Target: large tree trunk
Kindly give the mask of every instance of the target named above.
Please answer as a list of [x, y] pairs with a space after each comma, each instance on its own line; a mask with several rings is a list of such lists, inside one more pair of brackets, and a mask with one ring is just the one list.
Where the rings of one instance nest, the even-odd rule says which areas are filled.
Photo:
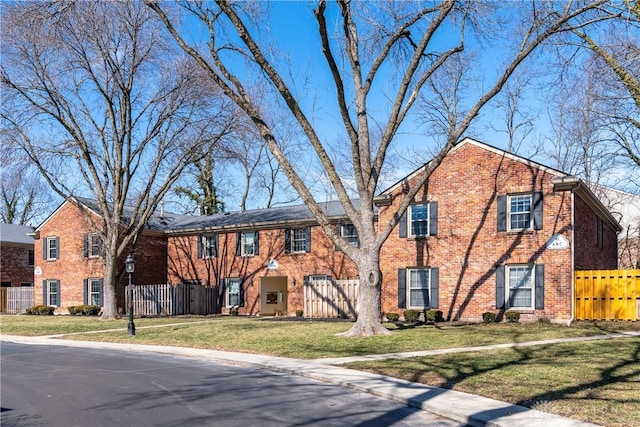
[[360, 274], [359, 283], [359, 312], [356, 322], [350, 330], [340, 335], [352, 337], [357, 336], [386, 335], [392, 333], [382, 325], [381, 297], [382, 275], [380, 269], [379, 250], [362, 251], [362, 257], [356, 261]]
[[118, 283], [117, 266], [117, 257], [116, 252], [108, 249], [105, 251], [104, 268], [103, 291], [103, 309], [101, 317], [102, 320], [112, 320], [119, 317], [117, 302], [116, 288]]

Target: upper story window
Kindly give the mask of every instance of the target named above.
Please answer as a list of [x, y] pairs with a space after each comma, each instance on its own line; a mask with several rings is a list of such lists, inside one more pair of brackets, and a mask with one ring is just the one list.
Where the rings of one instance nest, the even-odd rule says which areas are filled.
[[310, 227], [305, 227], [303, 228], [289, 229], [285, 229], [285, 253], [297, 253], [310, 252], [311, 242], [311, 236]]
[[422, 203], [410, 205], [405, 213], [400, 219], [398, 228], [399, 232], [399, 237], [404, 238], [420, 238], [432, 235], [437, 235], [438, 223], [438, 202], [435, 201], [427, 203]]
[[245, 232], [241, 232], [237, 233], [236, 238], [236, 256], [253, 256], [259, 254], [259, 233], [256, 231], [249, 231]]
[[98, 257], [102, 255], [102, 240], [101, 236], [97, 233], [89, 233], [84, 236], [84, 256], [87, 257], [94, 258]]
[[526, 230], [531, 229], [532, 222], [531, 218], [532, 214], [531, 208], [532, 208], [532, 194], [527, 194], [525, 195], [517, 195], [509, 196], [509, 230]]
[[59, 237], [47, 237], [43, 239], [43, 259], [48, 260], [55, 260], [59, 258], [60, 250]]
[[498, 196], [498, 212], [497, 216], [498, 222], [498, 231], [517, 231], [538, 230], [542, 229], [543, 215], [542, 193], [536, 192], [535, 193], [515, 194], [502, 196]]
[[28, 250], [28, 265], [30, 266], [34, 266], [35, 263], [34, 260], [35, 259], [34, 250]]
[[202, 235], [198, 236], [197, 258], [212, 258], [218, 256], [218, 234], [213, 234], [211, 235]]
[[355, 247], [359, 247], [359, 238], [358, 233], [356, 227], [352, 224], [342, 224], [340, 228], [340, 233], [342, 237]]

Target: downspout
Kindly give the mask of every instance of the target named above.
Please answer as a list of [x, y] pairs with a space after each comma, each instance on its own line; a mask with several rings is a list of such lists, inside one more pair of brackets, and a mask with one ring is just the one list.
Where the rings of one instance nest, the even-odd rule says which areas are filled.
[[571, 192], [571, 246], [570, 244], [571, 252], [571, 316], [567, 323], [568, 327], [572, 325], [575, 317], [575, 193], [573, 189]]

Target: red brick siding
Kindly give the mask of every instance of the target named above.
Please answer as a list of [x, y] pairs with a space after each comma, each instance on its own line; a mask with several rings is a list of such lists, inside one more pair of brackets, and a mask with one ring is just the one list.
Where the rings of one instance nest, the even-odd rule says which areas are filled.
[[[553, 192], [550, 174], [469, 144], [448, 156], [434, 172], [425, 188], [416, 198], [438, 202], [438, 235], [422, 239], [399, 238], [397, 226], [385, 244], [382, 251], [383, 295], [382, 304], [384, 312], [402, 312], [398, 305], [398, 269], [423, 266], [439, 268], [439, 308], [447, 318], [478, 320], [485, 311], [496, 311], [495, 289], [496, 285], [495, 268], [499, 265], [522, 263], [545, 264], [545, 310], [531, 310], [522, 317], [547, 316], [558, 319], [569, 318], [571, 303], [571, 250], [546, 250], [546, 243], [555, 234], [559, 233], [570, 239], [571, 206], [569, 194]], [[543, 192], [543, 230], [520, 233], [497, 232], [497, 196], [513, 193]], [[380, 223], [384, 225], [389, 219], [391, 208], [381, 208]]]
[[[236, 232], [219, 234], [218, 249], [218, 257], [207, 259], [197, 258], [197, 235], [168, 237], [168, 265], [170, 281], [176, 283], [185, 280], [200, 280], [204, 286], [218, 286], [221, 279], [240, 277], [245, 279], [245, 306], [239, 309], [240, 313], [258, 315], [260, 308], [260, 277], [287, 277], [287, 311], [292, 314], [298, 309], [303, 309], [303, 276], [319, 274], [330, 275], [335, 279], [354, 278], [358, 275], [354, 265], [342, 252], [335, 250], [335, 246], [327, 237], [320, 227], [311, 227], [311, 253], [284, 254], [284, 229], [259, 230], [259, 255], [250, 257], [235, 256], [236, 240]], [[266, 268], [270, 260], [275, 260], [279, 268], [272, 270]]]
[[[35, 276], [35, 304], [43, 304], [43, 280], [60, 280], [60, 307], [56, 309], [56, 313], [67, 313], [67, 307], [82, 304], [84, 300], [83, 280], [90, 278], [104, 278], [104, 264], [103, 257], [90, 258], [84, 256], [84, 235], [94, 231], [79, 209], [67, 202], [39, 228], [39, 239], [34, 241], [35, 255], [35, 265], [41, 268], [42, 275]], [[136, 270], [133, 276], [133, 282], [138, 284], [161, 283], [166, 282], [166, 241], [164, 237], [143, 236], [140, 240], [136, 254]], [[59, 257], [55, 260], [43, 260], [43, 239], [48, 237], [59, 237]], [[127, 282], [127, 278], [124, 274], [122, 279], [116, 288], [119, 307], [123, 305], [124, 286]], [[124, 256], [119, 263], [124, 266]]]
[[21, 283], [33, 283], [34, 279], [34, 266], [29, 264], [29, 250], [33, 251], [33, 246], [28, 246], [3, 243], [0, 249], [0, 280], [3, 282], [10, 282], [12, 286], [21, 286]]

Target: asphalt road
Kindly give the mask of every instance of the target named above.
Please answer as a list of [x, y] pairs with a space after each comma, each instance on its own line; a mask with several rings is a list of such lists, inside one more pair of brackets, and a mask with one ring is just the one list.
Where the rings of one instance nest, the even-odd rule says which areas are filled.
[[182, 357], [119, 351], [18, 344], [3, 342], [0, 349], [1, 388], [0, 393], [0, 423], [2, 427], [23, 426], [73, 427], [130, 426], [353, 426], [460, 426], [460, 424], [390, 401], [341, 387], [251, 367], [239, 367]]

